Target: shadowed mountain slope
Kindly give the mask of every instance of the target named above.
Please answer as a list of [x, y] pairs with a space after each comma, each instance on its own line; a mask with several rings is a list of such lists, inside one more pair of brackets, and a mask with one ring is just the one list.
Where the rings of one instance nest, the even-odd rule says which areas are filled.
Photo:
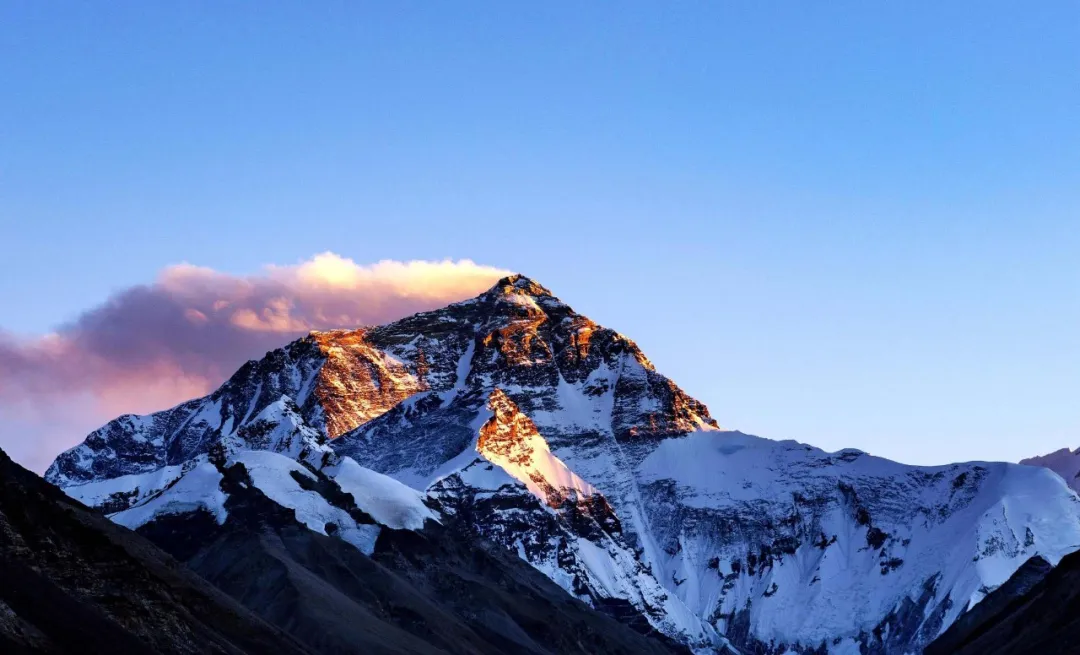
[[263, 621], [140, 536], [107, 520], [15, 463], [0, 450], [0, 651], [7, 653], [28, 652], [73, 653], [265, 653], [298, 654], [307, 652], [289, 637]]
[[1065, 556], [1055, 569], [1039, 557], [1029, 560], [1008, 581], [965, 615], [925, 649], [925, 655], [1069, 655], [1080, 653], [1080, 552]]

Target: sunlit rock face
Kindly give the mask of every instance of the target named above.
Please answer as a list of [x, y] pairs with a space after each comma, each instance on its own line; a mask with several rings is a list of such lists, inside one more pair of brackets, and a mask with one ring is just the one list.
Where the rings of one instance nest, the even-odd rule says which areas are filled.
[[480, 427], [476, 450], [483, 458], [497, 466], [524, 485], [532, 494], [552, 507], [560, 507], [568, 500], [575, 501], [597, 495], [597, 490], [568, 469], [564, 463], [554, 456], [533, 422], [500, 390], [495, 390], [488, 399], [487, 408], [493, 415]]
[[171, 475], [144, 476], [182, 466], [220, 442], [234, 450], [267, 448], [320, 469], [349, 459], [425, 494], [429, 505], [531, 563], [570, 593], [640, 628], [660, 631], [695, 648], [722, 649], [727, 641], [752, 652], [834, 652], [903, 653], [917, 651], [1035, 554], [1055, 562], [1080, 543], [1080, 510], [1076, 496], [1053, 473], [1035, 468], [983, 463], [913, 468], [851, 450], [829, 453], [795, 442], [776, 442], [718, 428], [705, 407], [659, 373], [631, 340], [582, 316], [529, 278], [512, 275], [474, 299], [382, 326], [313, 334], [246, 365], [212, 395], [148, 417], [123, 417], [96, 432], [50, 467], [48, 479], [68, 488], [126, 475], [143, 474], [143, 488], [112, 499], [111, 508], [140, 503]]
[[422, 352], [417, 366], [411, 366], [379, 349], [368, 340], [366, 329], [351, 331], [319, 332], [310, 335], [324, 360], [315, 378], [312, 394], [315, 399], [314, 406], [320, 408], [327, 436], [335, 438], [380, 415], [404, 399], [428, 388]]

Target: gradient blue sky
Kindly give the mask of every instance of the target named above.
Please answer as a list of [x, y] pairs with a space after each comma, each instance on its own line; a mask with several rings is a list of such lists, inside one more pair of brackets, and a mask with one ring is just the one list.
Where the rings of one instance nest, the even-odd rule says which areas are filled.
[[770, 437], [799, 439], [831, 450], [849, 446], [914, 463], [1022, 457], [1080, 443], [1080, 4], [1073, 2], [651, 2], [647, 3], [51, 2], [14, 1], [0, 6], [0, 328], [27, 336], [48, 331], [120, 289], [151, 280], [164, 265], [185, 261], [243, 274], [268, 263], [289, 264], [330, 249], [357, 260], [466, 258], [528, 273], [587, 315], [635, 338], [660, 369], [707, 403], [722, 425]]

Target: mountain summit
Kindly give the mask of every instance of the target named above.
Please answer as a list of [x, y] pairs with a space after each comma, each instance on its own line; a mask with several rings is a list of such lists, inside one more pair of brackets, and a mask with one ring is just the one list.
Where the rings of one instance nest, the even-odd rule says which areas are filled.
[[376, 327], [311, 334], [244, 366], [214, 393], [153, 415], [120, 417], [56, 459], [46, 477], [75, 497], [113, 513], [114, 519], [151, 533], [153, 524], [196, 509], [220, 518], [229, 491], [207, 467], [212, 459], [246, 462], [287, 507], [307, 470], [306, 490], [339, 488], [364, 512], [415, 517], [378, 528], [333, 512], [334, 503], [313, 498], [294, 511], [310, 514], [309, 526], [369, 552], [381, 529], [413, 530], [431, 519], [498, 546], [526, 561], [578, 599], [635, 627], [704, 651], [736, 647], [762, 653], [798, 651], [888, 653], [918, 651], [1034, 555], [1055, 563], [1080, 542], [1080, 502], [1055, 474], [1010, 464], [976, 463], [934, 467], [906, 466], [850, 450], [830, 454], [796, 442], [778, 442], [720, 429], [705, 407], [657, 371], [633, 341], [578, 314], [535, 281], [515, 274], [473, 299]]
[[[619, 415], [618, 429], [657, 434], [686, 432], [704, 424], [716, 426], [705, 407], [658, 373], [633, 342], [580, 316], [532, 279], [519, 275], [504, 278], [478, 297], [378, 327], [315, 332], [244, 366], [210, 395], [149, 416], [125, 415], [91, 434], [84, 443], [62, 454], [46, 472], [46, 478], [61, 486], [181, 464], [221, 440], [281, 451], [302, 459], [321, 451], [323, 445], [365, 424], [418, 394], [459, 394], [477, 383], [490, 389], [501, 386], [525, 408], [552, 405], [560, 382], [579, 383], [597, 371], [600, 364], [632, 359], [627, 375], [607, 369], [589, 382], [588, 393], [598, 395], [619, 376], [621, 397], [646, 391], [656, 397], [657, 405], [641, 414], [626, 402]], [[289, 425], [274, 432], [267, 428], [283, 421]], [[285, 441], [271, 446], [266, 440], [272, 437]]]

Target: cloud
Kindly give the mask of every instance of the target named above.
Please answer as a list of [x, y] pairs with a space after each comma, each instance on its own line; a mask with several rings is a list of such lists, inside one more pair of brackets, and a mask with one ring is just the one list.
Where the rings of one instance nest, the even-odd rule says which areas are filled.
[[88, 432], [119, 414], [156, 411], [209, 392], [243, 363], [314, 329], [347, 328], [383, 323], [473, 296], [489, 287], [507, 271], [468, 261], [383, 261], [366, 266], [329, 252], [293, 266], [268, 266], [257, 276], [237, 276], [184, 263], [164, 269], [154, 283], [125, 289], [49, 335], [27, 340], [0, 334], [0, 446], [23, 464], [41, 472], [60, 451], [80, 442]]

